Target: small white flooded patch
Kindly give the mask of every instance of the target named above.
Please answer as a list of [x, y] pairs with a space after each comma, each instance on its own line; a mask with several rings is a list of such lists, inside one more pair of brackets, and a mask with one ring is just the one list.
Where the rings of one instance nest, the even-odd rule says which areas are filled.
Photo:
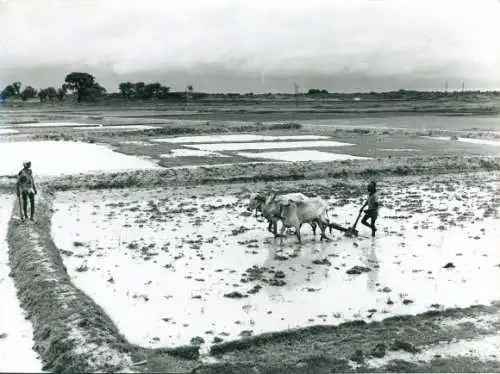
[[333, 147], [347, 146], [351, 146], [355, 144], [333, 141], [307, 141], [295, 142], [262, 142], [240, 143], [212, 143], [193, 145], [186, 145], [184, 146], [202, 150], [221, 151], [248, 150], [253, 149], [257, 150], [262, 149], [276, 149], [299, 148]]
[[450, 137], [443, 137], [423, 136], [424, 138], [438, 140], [454, 141], [458, 141], [473, 144], [485, 145], [496, 146], [500, 146], [500, 141], [491, 140], [487, 139], [479, 139], [458, 137], [455, 140]]
[[35, 176], [40, 175], [50, 176], [64, 174], [74, 174], [92, 172], [120, 171], [142, 169], [160, 169], [156, 163], [116, 152], [105, 146], [80, 142], [50, 141], [20, 141], [18, 142], [0, 142], [0, 157], [4, 160], [0, 165], [0, 175], [12, 175], [17, 173], [22, 166], [23, 160], [31, 160]]
[[[73, 282], [103, 307], [131, 343], [152, 347], [184, 345], [199, 336], [208, 344], [216, 338], [227, 340], [249, 335], [319, 324], [334, 324], [354, 320], [379, 320], [395, 315], [414, 314], [437, 308], [464, 307], [500, 300], [500, 254], [498, 250], [500, 227], [491, 199], [499, 193], [496, 182], [458, 176], [450, 186], [450, 178], [394, 182], [382, 187], [380, 199], [383, 207], [380, 212], [376, 238], [368, 237], [370, 230], [359, 223], [360, 237], [349, 238], [336, 231], [331, 234], [332, 240], [321, 242], [308, 225], [302, 227], [303, 245], [297, 245], [295, 236], [286, 237], [282, 248], [267, 230], [267, 225], [246, 212], [246, 199], [238, 193], [230, 194], [224, 186], [185, 191], [172, 189], [114, 191], [58, 194], [55, 205], [51, 231], [57, 247], [63, 249], [63, 259]], [[344, 206], [334, 206], [330, 213], [334, 222], [347, 227], [356, 220], [361, 196], [354, 196]], [[333, 205], [340, 200], [333, 196], [329, 202]]]
[[52, 127], [97, 127], [102, 125], [96, 124], [83, 123], [63, 122], [35, 122], [33, 123], [27, 123], [17, 124], [14, 126], [19, 127], [35, 128]]
[[2, 128], [0, 128], [0, 135], [4, 135], [15, 134], [19, 132], [17, 130]]
[[442, 343], [427, 347], [420, 353], [411, 353], [399, 351], [393, 352], [389, 352], [382, 358], [374, 358], [367, 360], [366, 364], [371, 367], [381, 367], [386, 365], [392, 360], [403, 360], [411, 362], [429, 362], [436, 358], [470, 357], [474, 359], [478, 359], [483, 361], [496, 360], [500, 357], [500, 335], [489, 335], [476, 339], [472, 339], [462, 340], [450, 343]]
[[129, 141], [124, 141], [120, 142], [120, 144], [131, 145], [149, 146], [153, 146], [155, 144], [152, 144], [146, 141], [139, 141], [131, 140]]
[[417, 149], [413, 149], [409, 148], [408, 149], [402, 148], [393, 148], [395, 149], [387, 148], [382, 148], [381, 151], [398, 152], [415, 152], [419, 151]]
[[145, 130], [158, 128], [158, 126], [140, 125], [121, 125], [107, 126], [100, 125], [96, 126], [93, 126], [77, 127], [74, 129], [91, 130], [125, 130], [123, 131], [131, 130], [129, 131], [136, 130]]
[[173, 149], [167, 154], [163, 154], [159, 157], [164, 158], [189, 157], [229, 157], [222, 154], [214, 152], [200, 150], [186, 149]]
[[362, 157], [345, 154], [341, 154], [324, 152], [313, 150], [301, 150], [299, 151], [268, 152], [260, 152], [256, 153], [242, 152], [238, 153], [239, 156], [250, 158], [263, 158], [268, 159], [281, 160], [293, 162], [308, 161], [330, 161], [341, 160], [364, 159], [371, 159], [367, 157]]
[[217, 164], [213, 164], [191, 165], [186, 165], [170, 167], [166, 168], [168, 169], [187, 169], [208, 168], [217, 168], [232, 167], [232, 165], [251, 165], [270, 164], [274, 164], [278, 165], [283, 164], [290, 164], [290, 162], [282, 161], [251, 161], [247, 162], [233, 162], [222, 164], [221, 163]]
[[0, 298], [1, 302], [0, 313], [0, 372], [41, 372], [43, 364], [36, 353], [32, 348], [34, 344], [33, 337], [33, 329], [31, 323], [25, 319], [25, 314], [20, 305], [17, 295], [17, 290], [9, 274], [11, 270], [9, 266], [8, 245], [5, 239], [7, 234], [8, 222], [10, 218], [14, 201], [12, 196], [0, 195]]
[[157, 142], [180, 143], [198, 143], [221, 142], [238, 142], [261, 141], [295, 140], [307, 140], [328, 139], [328, 136], [308, 135], [273, 136], [250, 134], [235, 134], [233, 135], [217, 135], [195, 136], [164, 138], [154, 139], [151, 141]]

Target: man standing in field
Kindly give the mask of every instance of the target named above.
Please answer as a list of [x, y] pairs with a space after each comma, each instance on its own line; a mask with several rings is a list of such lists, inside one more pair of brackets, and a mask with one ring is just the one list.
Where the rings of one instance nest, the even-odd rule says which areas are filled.
[[[378, 217], [379, 204], [376, 189], [376, 182], [372, 181], [368, 184], [367, 190], [369, 194], [367, 199], [363, 206], [361, 207], [360, 212], [367, 206], [369, 207], [365, 212], [365, 214], [361, 222], [364, 225], [372, 229], [372, 236], [375, 236], [375, 233], [377, 230], [375, 226], [375, 222]], [[371, 219], [371, 225], [367, 222], [370, 217]]]
[[16, 190], [17, 196], [20, 201], [22, 200], [21, 216], [21, 220], [28, 219], [27, 210], [28, 198], [30, 202], [30, 220], [33, 221], [34, 219], [35, 207], [35, 196], [37, 192], [31, 168], [31, 162], [26, 160], [23, 164], [23, 169], [18, 173], [16, 186]]

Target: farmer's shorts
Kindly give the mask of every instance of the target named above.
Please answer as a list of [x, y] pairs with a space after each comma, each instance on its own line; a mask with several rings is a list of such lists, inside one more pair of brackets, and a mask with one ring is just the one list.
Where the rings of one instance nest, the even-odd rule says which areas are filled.
[[371, 218], [376, 219], [378, 218], [378, 211], [374, 209], [372, 210], [373, 209], [368, 209], [365, 211], [365, 215]]

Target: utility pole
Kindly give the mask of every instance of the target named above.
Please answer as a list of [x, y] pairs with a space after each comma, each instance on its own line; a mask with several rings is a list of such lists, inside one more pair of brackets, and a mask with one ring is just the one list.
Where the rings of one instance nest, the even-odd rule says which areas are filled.
[[296, 107], [298, 107], [298, 99], [299, 87], [295, 81], [294, 83], [294, 87], [295, 101]]
[[462, 93], [463, 95], [464, 91], [465, 86], [464, 81], [462, 81]]
[[447, 95], [448, 87], [448, 83], [446, 79], [445, 81], [445, 95]]

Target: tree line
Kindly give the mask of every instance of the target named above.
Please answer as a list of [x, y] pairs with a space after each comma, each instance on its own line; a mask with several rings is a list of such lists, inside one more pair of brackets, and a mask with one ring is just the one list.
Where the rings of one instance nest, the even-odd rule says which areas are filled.
[[[65, 76], [64, 83], [59, 88], [49, 87], [37, 90], [31, 86], [26, 86], [22, 89], [21, 82], [14, 82], [6, 86], [0, 93], [1, 99], [20, 99], [24, 101], [38, 97], [41, 102], [58, 100], [62, 101], [68, 93], [73, 94], [78, 102], [93, 102], [106, 95], [106, 89], [97, 82], [94, 76], [88, 73], [80, 72], [73, 72]], [[129, 82], [123, 82], [118, 85], [119, 91], [118, 96], [131, 100], [136, 99], [148, 100], [153, 98], [162, 99], [170, 98], [174, 97], [181, 98], [179, 93], [171, 93], [170, 88], [159, 83]], [[194, 95], [193, 90], [193, 86], [188, 85], [183, 96], [185, 97]], [[115, 96], [118, 94], [109, 94], [109, 96]]]
[[63, 84], [59, 88], [49, 87], [37, 90], [28, 84], [22, 89], [21, 82], [14, 82], [6, 86], [0, 93], [0, 97], [5, 100], [11, 98], [20, 99], [24, 101], [38, 97], [42, 103], [48, 100], [53, 102], [56, 98], [62, 102], [69, 91], [75, 95], [78, 102], [87, 101], [95, 101], [100, 97], [106, 93], [105, 88], [100, 85], [91, 74], [85, 73], [74, 72], [67, 75]]
[[[41, 102], [58, 100], [63, 101], [69, 92], [76, 98], [77, 102], [94, 102], [105, 96], [112, 98], [119, 97], [129, 100], [147, 100], [154, 99], [185, 100], [205, 97], [209, 94], [201, 93], [194, 93], [193, 86], [188, 85], [184, 92], [171, 92], [169, 86], [164, 86], [160, 83], [128, 82], [123, 82], [118, 85], [119, 93], [106, 94], [106, 89], [99, 84], [93, 75], [83, 72], [73, 72], [66, 75], [64, 82], [60, 87], [48, 87], [37, 90], [29, 85], [22, 88], [21, 82], [14, 82], [6, 86], [0, 93], [0, 98], [4, 100], [12, 98], [24, 101], [38, 97]], [[402, 90], [386, 92], [352, 93], [330, 93], [326, 89], [312, 88], [299, 96], [324, 97], [343, 99], [357, 97], [361, 99], [379, 99], [386, 100], [403, 99], [407, 100], [434, 99], [445, 96], [470, 95], [481, 94], [477, 91], [455, 92]], [[240, 97], [240, 94], [214, 94], [213, 97]], [[272, 94], [254, 95], [257, 96], [273, 96]], [[498, 92], [488, 93], [498, 96]], [[255, 96], [250, 93], [242, 96]]]

